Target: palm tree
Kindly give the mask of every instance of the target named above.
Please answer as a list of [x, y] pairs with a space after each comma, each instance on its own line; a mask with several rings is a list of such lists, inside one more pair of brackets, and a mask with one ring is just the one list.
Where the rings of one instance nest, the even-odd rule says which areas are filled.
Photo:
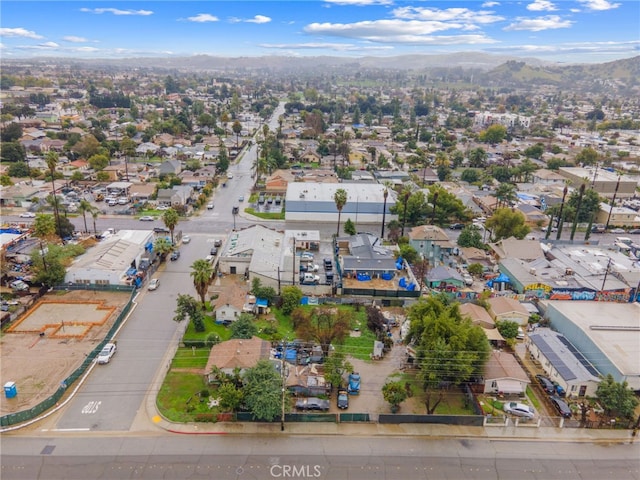
[[584, 194], [586, 187], [584, 183], [580, 185], [579, 194], [575, 214], [573, 221], [571, 233], [570, 240], [573, 241], [578, 223], [578, 220], [582, 204]]
[[232, 125], [232, 130], [234, 133], [236, 137], [236, 150], [238, 149], [239, 143], [239, 135], [242, 131], [242, 127], [241, 123], [237, 120], [236, 119]]
[[403, 217], [401, 233], [401, 237], [404, 237], [404, 233], [407, 216], [407, 207], [408, 201], [411, 195], [411, 191], [407, 189], [403, 192], [404, 206]]
[[52, 194], [54, 198], [53, 206], [54, 210], [54, 214], [56, 222], [58, 232], [60, 235], [61, 229], [59, 213], [58, 205], [56, 193], [55, 180], [55, 173], [57, 164], [59, 159], [58, 154], [54, 151], [49, 151], [46, 156], [45, 160], [50, 171], [51, 176], [52, 188]]
[[177, 225], [179, 221], [179, 216], [177, 212], [172, 208], [170, 208], [163, 213], [162, 219], [165, 225], [169, 229], [171, 236], [171, 242], [174, 243], [174, 230]]
[[383, 214], [382, 221], [381, 236], [381, 240], [384, 240], [385, 221], [386, 213], [386, 208], [387, 200], [389, 192], [388, 193], [388, 188], [385, 184], [385, 188], [383, 192], [384, 203], [383, 204]]
[[192, 270], [190, 274], [193, 279], [193, 283], [197, 293], [200, 297], [203, 307], [205, 306], [205, 297], [209, 283], [214, 272], [211, 264], [206, 259], [198, 259], [191, 266]]
[[338, 212], [338, 218], [337, 231], [336, 236], [340, 236], [339, 235], [340, 222], [341, 212], [343, 208], [347, 202], [347, 193], [344, 189], [340, 188], [335, 191], [333, 198], [337, 208]]
[[517, 199], [514, 185], [509, 183], [503, 182], [497, 187], [496, 192], [496, 197], [498, 201], [497, 207], [503, 206], [508, 207], [513, 200]]
[[172, 243], [166, 237], [161, 237], [156, 239], [154, 242], [153, 249], [159, 256], [162, 262], [166, 257], [174, 248]]
[[96, 221], [98, 217], [100, 212], [99, 209], [95, 208], [92, 208], [91, 213], [93, 220], [94, 235], [97, 235]]
[[93, 209], [93, 207], [90, 202], [85, 199], [82, 199], [79, 204], [78, 208], [82, 214], [83, 215], [84, 225], [84, 233], [88, 232], [87, 222], [86, 215], [87, 212], [91, 212]]

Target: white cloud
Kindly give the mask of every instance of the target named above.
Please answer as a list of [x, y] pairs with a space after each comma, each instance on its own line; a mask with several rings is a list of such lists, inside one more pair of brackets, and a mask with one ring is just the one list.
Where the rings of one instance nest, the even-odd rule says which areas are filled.
[[39, 39], [44, 38], [40, 35], [39, 35], [32, 31], [27, 30], [23, 28], [0, 28], [0, 36], [5, 37], [21, 37], [26, 38]]
[[360, 51], [393, 50], [393, 46], [359, 46], [352, 44], [330, 43], [319, 43], [310, 42], [306, 43], [280, 44], [260, 44], [260, 46], [264, 48], [281, 49], [290, 49], [294, 50], [307, 49], [321, 49], [339, 51]]
[[330, 4], [346, 6], [360, 6], [383, 5], [392, 5], [394, 0], [325, 0], [326, 3]]
[[575, 22], [563, 19], [557, 15], [548, 16], [533, 18], [529, 18], [521, 17], [517, 18], [515, 22], [504, 28], [505, 31], [519, 31], [524, 30], [537, 32], [551, 29], [568, 28]]
[[355, 38], [380, 43], [402, 43], [420, 45], [478, 43], [494, 43], [495, 41], [481, 34], [471, 35], [431, 36], [435, 33], [453, 29], [462, 30], [475, 30], [476, 26], [463, 23], [451, 23], [439, 21], [408, 21], [394, 19], [390, 20], [364, 21], [351, 24], [315, 23], [307, 25], [304, 29], [305, 33], [328, 35], [349, 38]]
[[465, 8], [459, 8], [439, 9], [423, 7], [401, 7], [393, 10], [392, 13], [396, 18], [426, 21], [457, 22], [463, 22], [473, 24], [489, 24], [503, 21], [504, 17], [494, 15], [491, 11], [476, 11]]
[[33, 45], [25, 45], [17, 46], [16, 48], [20, 49], [29, 50], [50, 50], [57, 49], [60, 47], [57, 43], [53, 42], [46, 42], [41, 44]]
[[607, 0], [577, 0], [582, 4], [589, 10], [600, 11], [613, 9], [617, 8], [622, 4], [618, 3], [612, 3]]
[[78, 51], [76, 52], [90, 53], [99, 51], [99, 49], [95, 47], [85, 46], [81, 47], [78, 47], [72, 50]]
[[481, 6], [483, 8], [489, 8], [500, 5], [500, 3], [496, 1], [486, 1], [488, 2], [484, 2]]
[[64, 36], [63, 39], [64, 40], [68, 42], [77, 43], [83, 43], [88, 42], [88, 39], [87, 39], [83, 37], [68, 35], [70, 36]]
[[229, 23], [238, 23], [242, 22], [242, 19], [237, 17], [230, 17], [228, 20]]
[[124, 10], [113, 8], [97, 8], [93, 9], [87, 8], [81, 8], [80, 10], [81, 12], [98, 14], [109, 13], [119, 16], [128, 16], [132, 15], [139, 16], [148, 16], [153, 14], [153, 11], [145, 10], [131, 10], [133, 9]]
[[533, 3], [529, 4], [526, 8], [531, 11], [554, 11], [558, 9], [551, 1], [545, 0], [534, 0]]
[[206, 13], [200, 13], [195, 16], [189, 17], [187, 17], [187, 20], [193, 22], [200, 23], [215, 22], [219, 21], [219, 18], [213, 15]]
[[251, 23], [262, 24], [271, 22], [271, 18], [263, 15], [255, 15], [252, 19], [248, 19], [244, 22]]

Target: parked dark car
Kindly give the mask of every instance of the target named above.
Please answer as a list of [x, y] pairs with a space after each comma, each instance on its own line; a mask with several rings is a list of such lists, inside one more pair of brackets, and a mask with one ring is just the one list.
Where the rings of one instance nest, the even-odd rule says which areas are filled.
[[212, 247], [210, 251], [210, 255], [214, 256], [217, 255], [218, 251], [218, 248], [214, 246], [215, 247]]
[[214, 242], [214, 246], [217, 247], [221, 247], [222, 245], [222, 240], [220, 239], [216, 239]]
[[337, 407], [340, 409], [347, 409], [349, 405], [349, 397], [347, 391], [343, 389], [338, 390], [337, 403]]
[[546, 377], [542, 375], [536, 375], [536, 378], [541, 386], [545, 392], [551, 395], [552, 395], [556, 392], [555, 387], [552, 381]]
[[178, 250], [176, 250], [171, 253], [170, 260], [173, 261], [178, 260], [180, 257], [180, 251]]
[[572, 412], [568, 404], [561, 398], [554, 395], [549, 398], [560, 415], [566, 418], [571, 418]]
[[332, 260], [329, 258], [324, 258], [323, 262], [325, 271], [331, 271], [332, 269]]
[[455, 224], [451, 224], [449, 228], [452, 230], [461, 230], [463, 229], [465, 225], [461, 223], [453, 223]]
[[152, 230], [156, 233], [170, 234], [170, 230], [168, 228], [162, 227], [156, 227]]
[[329, 400], [321, 399], [317, 397], [309, 397], [307, 398], [302, 398], [296, 401], [295, 407], [299, 410], [312, 411], [328, 411], [330, 407]]

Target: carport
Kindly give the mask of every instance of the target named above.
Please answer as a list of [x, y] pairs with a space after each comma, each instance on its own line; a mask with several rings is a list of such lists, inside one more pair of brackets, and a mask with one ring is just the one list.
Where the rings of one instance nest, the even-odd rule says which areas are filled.
[[498, 392], [505, 395], [520, 395], [525, 394], [521, 382], [516, 380], [502, 379], [496, 381], [497, 387]]

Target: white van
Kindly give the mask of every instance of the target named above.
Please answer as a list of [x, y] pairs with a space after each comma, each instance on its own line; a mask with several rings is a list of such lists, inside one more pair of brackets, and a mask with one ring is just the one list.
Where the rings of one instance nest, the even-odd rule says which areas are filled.
[[313, 273], [306, 272], [302, 274], [301, 273], [300, 280], [302, 284], [318, 284], [319, 282], [319, 277], [318, 275], [314, 275]]

